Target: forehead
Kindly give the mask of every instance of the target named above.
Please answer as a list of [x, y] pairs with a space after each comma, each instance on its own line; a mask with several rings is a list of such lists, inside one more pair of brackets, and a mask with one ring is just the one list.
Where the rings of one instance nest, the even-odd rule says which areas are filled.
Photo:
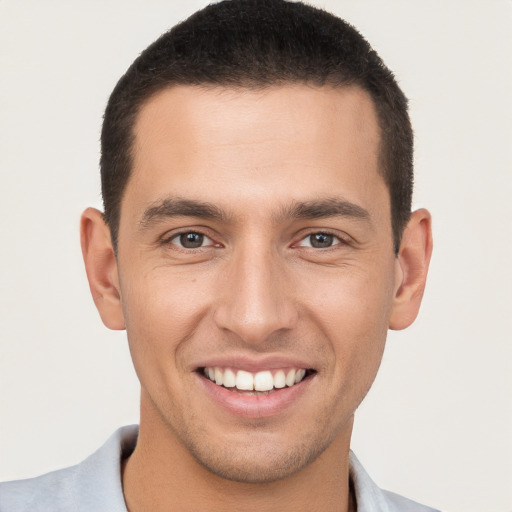
[[383, 181], [378, 172], [379, 130], [373, 103], [369, 95], [358, 87], [313, 87], [305, 85], [286, 85], [257, 90], [241, 88], [178, 86], [163, 90], [150, 99], [141, 109], [135, 125], [133, 172], [126, 190], [127, 201], [143, 209], [150, 203], [171, 194], [194, 198], [235, 207], [246, 194], [247, 199], [265, 198], [261, 206], [272, 200], [278, 203], [292, 200], [307, 201], [313, 196], [348, 195], [353, 202], [372, 202], [367, 195], [377, 187], [382, 189]]

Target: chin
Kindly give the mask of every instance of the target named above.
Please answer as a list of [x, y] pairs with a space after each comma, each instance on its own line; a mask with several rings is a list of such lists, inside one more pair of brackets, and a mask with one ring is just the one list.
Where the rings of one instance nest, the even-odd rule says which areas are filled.
[[251, 484], [268, 483], [284, 479], [293, 475], [307, 466], [312, 462], [326, 449], [330, 442], [304, 442], [292, 444], [285, 446], [281, 443], [268, 443], [266, 447], [259, 436], [254, 436], [254, 443], [236, 447], [232, 445], [221, 448], [210, 449], [203, 443], [199, 449], [194, 446], [189, 446], [189, 451], [196, 460], [200, 464], [210, 472], [219, 477], [230, 481]]
[[229, 460], [217, 458], [196, 458], [196, 460], [212, 473], [219, 477], [230, 481], [249, 484], [268, 483], [278, 481], [291, 476], [307, 465], [310, 461], [301, 459], [301, 457], [288, 456], [277, 459], [262, 461], [249, 460], [244, 456], [232, 456]]

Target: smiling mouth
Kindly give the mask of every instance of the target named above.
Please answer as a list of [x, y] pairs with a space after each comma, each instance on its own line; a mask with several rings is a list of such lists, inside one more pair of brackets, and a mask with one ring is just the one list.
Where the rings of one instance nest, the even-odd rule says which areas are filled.
[[292, 368], [272, 370], [266, 370], [253, 373], [243, 370], [238, 370], [230, 368], [210, 367], [203, 367], [198, 369], [199, 373], [203, 376], [216, 384], [225, 388], [235, 393], [241, 393], [251, 395], [260, 395], [273, 393], [282, 389], [292, 387], [313, 375], [316, 370], [301, 368]]

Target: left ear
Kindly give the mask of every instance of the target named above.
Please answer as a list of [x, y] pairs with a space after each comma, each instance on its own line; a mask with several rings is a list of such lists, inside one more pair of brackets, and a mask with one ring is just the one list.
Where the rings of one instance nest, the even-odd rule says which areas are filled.
[[397, 271], [397, 280], [389, 324], [389, 329], [398, 330], [406, 328], [414, 321], [417, 316], [423, 295], [433, 245], [431, 227], [431, 215], [427, 210], [421, 209], [412, 213], [403, 234], [399, 251], [396, 259]]

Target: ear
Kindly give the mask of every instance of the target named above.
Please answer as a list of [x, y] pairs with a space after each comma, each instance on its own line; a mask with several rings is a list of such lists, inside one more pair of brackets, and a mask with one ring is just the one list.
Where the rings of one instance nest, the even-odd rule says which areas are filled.
[[397, 281], [395, 285], [395, 292], [389, 325], [389, 329], [398, 330], [406, 328], [414, 321], [417, 316], [423, 295], [433, 245], [432, 238], [430, 213], [423, 208], [412, 213], [402, 237], [399, 253], [396, 259], [397, 273]]
[[109, 329], [120, 330], [125, 329], [124, 315], [123, 315], [116, 259], [111, 240], [110, 230], [105, 222], [101, 212], [93, 208], [87, 208], [82, 215], [80, 226], [82, 251], [88, 280], [93, 299], [103, 322]]

